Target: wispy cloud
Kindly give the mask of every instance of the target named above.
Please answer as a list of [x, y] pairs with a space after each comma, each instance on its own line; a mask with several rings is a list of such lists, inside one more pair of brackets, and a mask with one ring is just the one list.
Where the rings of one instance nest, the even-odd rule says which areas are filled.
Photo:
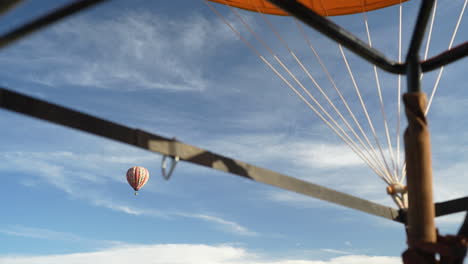
[[320, 249], [320, 251], [321, 251], [329, 253], [340, 254], [346, 255], [350, 255], [353, 253], [349, 252], [340, 250], [332, 249]]
[[212, 223], [216, 224], [216, 225], [220, 226], [221, 229], [235, 234], [247, 236], [257, 236], [258, 234], [235, 222], [226, 220], [215, 216], [203, 214], [194, 214], [178, 213], [174, 213], [172, 214], [182, 216], [184, 217], [198, 219]]
[[0, 233], [8, 235], [25, 237], [41, 239], [61, 240], [66, 241], [76, 241], [84, 239], [71, 233], [59, 232], [46, 229], [37, 228], [21, 226], [19, 225], [14, 226], [8, 226], [10, 227], [0, 229]]
[[281, 259], [274, 259], [265, 257], [254, 253], [242, 248], [222, 245], [218, 246], [195, 244], [159, 244], [157, 245], [132, 245], [121, 247], [117, 247], [94, 252], [69, 254], [65, 255], [35, 256], [16, 256], [0, 257], [0, 262], [6, 264], [40, 264], [71, 263], [77, 264], [86, 263], [106, 263], [123, 264], [128, 263], [181, 264], [190, 263], [225, 264], [262, 264], [266, 263], [277, 264], [394, 264], [401, 263], [400, 257], [375, 256], [353, 255], [343, 256], [326, 260], [302, 259], [287, 258]]
[[20, 225], [11, 225], [0, 229], [0, 233], [5, 235], [36, 239], [50, 240], [81, 243], [92, 244], [96, 245], [100, 247], [112, 247], [124, 244], [124, 243], [120, 241], [98, 240], [86, 238], [72, 233], [55, 231], [53, 230], [41, 228], [24, 226]]
[[185, 212], [171, 211], [160, 211], [152, 209], [146, 208], [140, 208], [133, 206], [126, 205], [113, 201], [105, 200], [101, 199], [99, 200], [92, 200], [93, 204], [110, 209], [115, 211], [120, 212], [127, 214], [139, 216], [146, 216], [166, 219], [177, 218], [187, 218], [204, 221], [213, 224], [220, 230], [229, 233], [242, 236], [255, 236], [259, 235], [259, 234], [236, 222], [224, 219], [220, 217], [207, 214], [189, 213]]
[[[141, 156], [139, 160], [134, 156], [127, 160], [127, 155], [123, 156], [108, 154], [109, 155], [89, 154], [77, 154], [69, 152], [4, 152], [0, 154], [5, 162], [3, 166], [0, 165], [0, 170], [14, 168], [18, 171], [29, 173], [37, 178], [29, 181], [24, 185], [34, 186], [34, 180], [51, 185], [66, 193], [71, 197], [80, 199], [89, 203], [95, 206], [106, 208], [118, 212], [136, 216], [152, 217], [165, 219], [184, 218], [189, 218], [211, 223], [221, 231], [242, 236], [254, 236], [259, 234], [238, 223], [206, 213], [202, 214], [196, 213], [173, 211], [162, 211], [150, 208], [146, 208], [125, 202], [120, 201], [99, 189], [110, 181], [119, 182], [125, 181], [123, 177], [118, 177], [100, 176], [115, 170], [116, 164], [124, 164], [124, 168], [136, 160], [142, 161], [150, 156]], [[95, 164], [100, 164], [98, 169]]]
[[159, 89], [174, 91], [201, 91], [207, 88], [208, 82], [204, 68], [199, 66], [214, 57], [217, 48], [226, 43], [235, 41], [235, 37], [221, 23], [215, 23], [200, 15], [189, 16], [181, 22], [162, 15], [158, 16], [145, 10], [141, 10], [120, 15], [114, 19], [102, 19], [95, 17], [78, 17], [57, 25], [28, 41], [23, 43], [0, 60], [12, 66], [12, 72], [17, 66], [23, 70], [25, 79], [31, 81], [55, 87], [73, 85], [123, 90]]

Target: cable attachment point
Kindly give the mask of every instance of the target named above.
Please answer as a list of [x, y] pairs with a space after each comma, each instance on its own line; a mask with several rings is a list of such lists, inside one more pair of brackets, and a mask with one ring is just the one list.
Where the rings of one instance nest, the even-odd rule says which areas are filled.
[[393, 200], [398, 206], [401, 209], [405, 209], [408, 207], [407, 194], [407, 187], [400, 183], [395, 183], [388, 186], [387, 186], [386, 190]]
[[401, 184], [397, 183], [398, 184], [392, 184], [388, 186], [387, 186], [386, 190], [389, 195], [404, 194], [407, 192], [407, 187]]
[[[176, 165], [179, 160], [179, 157], [177, 156], [173, 157], [165, 155], [164, 155], [162, 159], [161, 167], [162, 175], [165, 180], [169, 180], [174, 170]], [[166, 173], [166, 160], [168, 156], [171, 160], [171, 165], [168, 173]]]

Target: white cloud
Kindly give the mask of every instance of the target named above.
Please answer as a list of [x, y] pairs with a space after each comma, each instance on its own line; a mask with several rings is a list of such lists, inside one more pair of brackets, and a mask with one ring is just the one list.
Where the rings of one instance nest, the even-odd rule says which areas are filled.
[[304, 164], [307, 162], [311, 162], [315, 166], [319, 168], [327, 168], [348, 167], [363, 166], [363, 161], [345, 145], [338, 145], [314, 143], [300, 143], [295, 146], [297, 150], [297, 162]]
[[293, 138], [286, 142], [282, 135], [268, 134], [257, 134], [247, 135], [228, 136], [221, 139], [208, 142], [210, 149], [216, 148], [224, 150], [224, 153], [237, 157], [245, 157], [245, 160], [250, 160], [253, 162], [276, 162], [280, 161], [291, 162], [295, 166], [310, 169], [337, 169], [349, 167], [365, 167], [364, 163], [348, 146], [341, 144], [334, 144], [316, 141], [305, 140], [297, 138]]
[[390, 264], [402, 263], [399, 257], [374, 256], [350, 255], [334, 258], [327, 260], [285, 259], [275, 259], [267, 258], [251, 252], [243, 248], [222, 245], [218, 246], [189, 244], [159, 244], [155, 245], [136, 245], [112, 248], [104, 250], [93, 252], [59, 255], [37, 256], [12, 256], [0, 257], [0, 263], [5, 264], [44, 264], [67, 263], [73, 264], [90, 263], [108, 263], [119, 264], [132, 263], [175, 264], [195, 263], [218, 264], [285, 264]]
[[440, 169], [434, 170], [434, 193], [435, 201], [440, 202], [463, 197], [467, 196], [468, 194], [466, 186], [466, 181], [468, 174], [468, 165], [464, 162], [455, 162]]

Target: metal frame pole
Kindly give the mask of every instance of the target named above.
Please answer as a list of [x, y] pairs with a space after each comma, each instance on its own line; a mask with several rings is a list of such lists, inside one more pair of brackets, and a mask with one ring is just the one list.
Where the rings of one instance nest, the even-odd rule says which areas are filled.
[[[413, 248], [417, 247], [418, 243], [435, 243], [437, 238], [434, 219], [435, 217], [435, 209], [433, 205], [432, 175], [431, 154], [430, 135], [425, 112], [427, 104], [427, 100], [425, 95], [421, 90], [421, 64], [419, 58], [419, 53], [431, 11], [434, 5], [434, 0], [425, 0], [422, 3], [417, 19], [406, 60], [407, 68], [407, 76], [408, 92], [404, 95], [403, 100], [405, 104], [405, 110], [408, 121], [408, 126], [404, 134], [406, 166], [407, 172], [408, 203], [407, 226], [408, 244], [409, 248]], [[435, 259], [432, 254], [423, 254], [428, 262]]]
[[6, 47], [19, 40], [29, 35], [66, 18], [79, 13], [82, 11], [95, 6], [99, 4], [110, 0], [79, 0], [63, 6], [45, 15], [38, 18], [15, 29], [0, 36], [0, 49]]

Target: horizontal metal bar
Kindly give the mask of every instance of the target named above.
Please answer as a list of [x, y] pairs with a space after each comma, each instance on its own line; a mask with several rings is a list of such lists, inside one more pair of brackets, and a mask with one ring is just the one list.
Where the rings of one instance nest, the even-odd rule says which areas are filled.
[[455, 213], [466, 211], [468, 211], [468, 197], [462, 197], [464, 198], [460, 198], [448, 201], [443, 202], [435, 203], [436, 216], [442, 216]]
[[131, 128], [57, 105], [2, 88], [0, 88], [0, 107], [12, 111], [97, 135], [168, 156], [178, 156], [181, 160], [233, 174], [266, 184], [312, 197], [357, 210], [396, 221], [400, 221], [399, 212], [392, 208], [337, 191], [315, 184], [236, 160], [190, 145], [140, 130]]
[[440, 68], [440, 67], [451, 63], [466, 57], [467, 55], [468, 57], [468, 42], [465, 42], [453, 48], [431, 58], [426, 60], [421, 63], [422, 71], [425, 72], [431, 71]]
[[276, 5], [301, 21], [344, 46], [359, 56], [382, 69], [388, 72], [398, 74], [406, 74], [405, 65], [391, 60], [387, 58], [377, 50], [373, 48], [352, 34], [328, 19], [316, 13], [299, 2], [295, 0], [267, 0]]
[[79, 12], [96, 5], [96, 4], [109, 0], [80, 0], [55, 10], [48, 14], [38, 18], [32, 21], [1, 36], [0, 37], [0, 49], [5, 47], [20, 39], [21, 39], [33, 33], [66, 17], [68, 17]]

